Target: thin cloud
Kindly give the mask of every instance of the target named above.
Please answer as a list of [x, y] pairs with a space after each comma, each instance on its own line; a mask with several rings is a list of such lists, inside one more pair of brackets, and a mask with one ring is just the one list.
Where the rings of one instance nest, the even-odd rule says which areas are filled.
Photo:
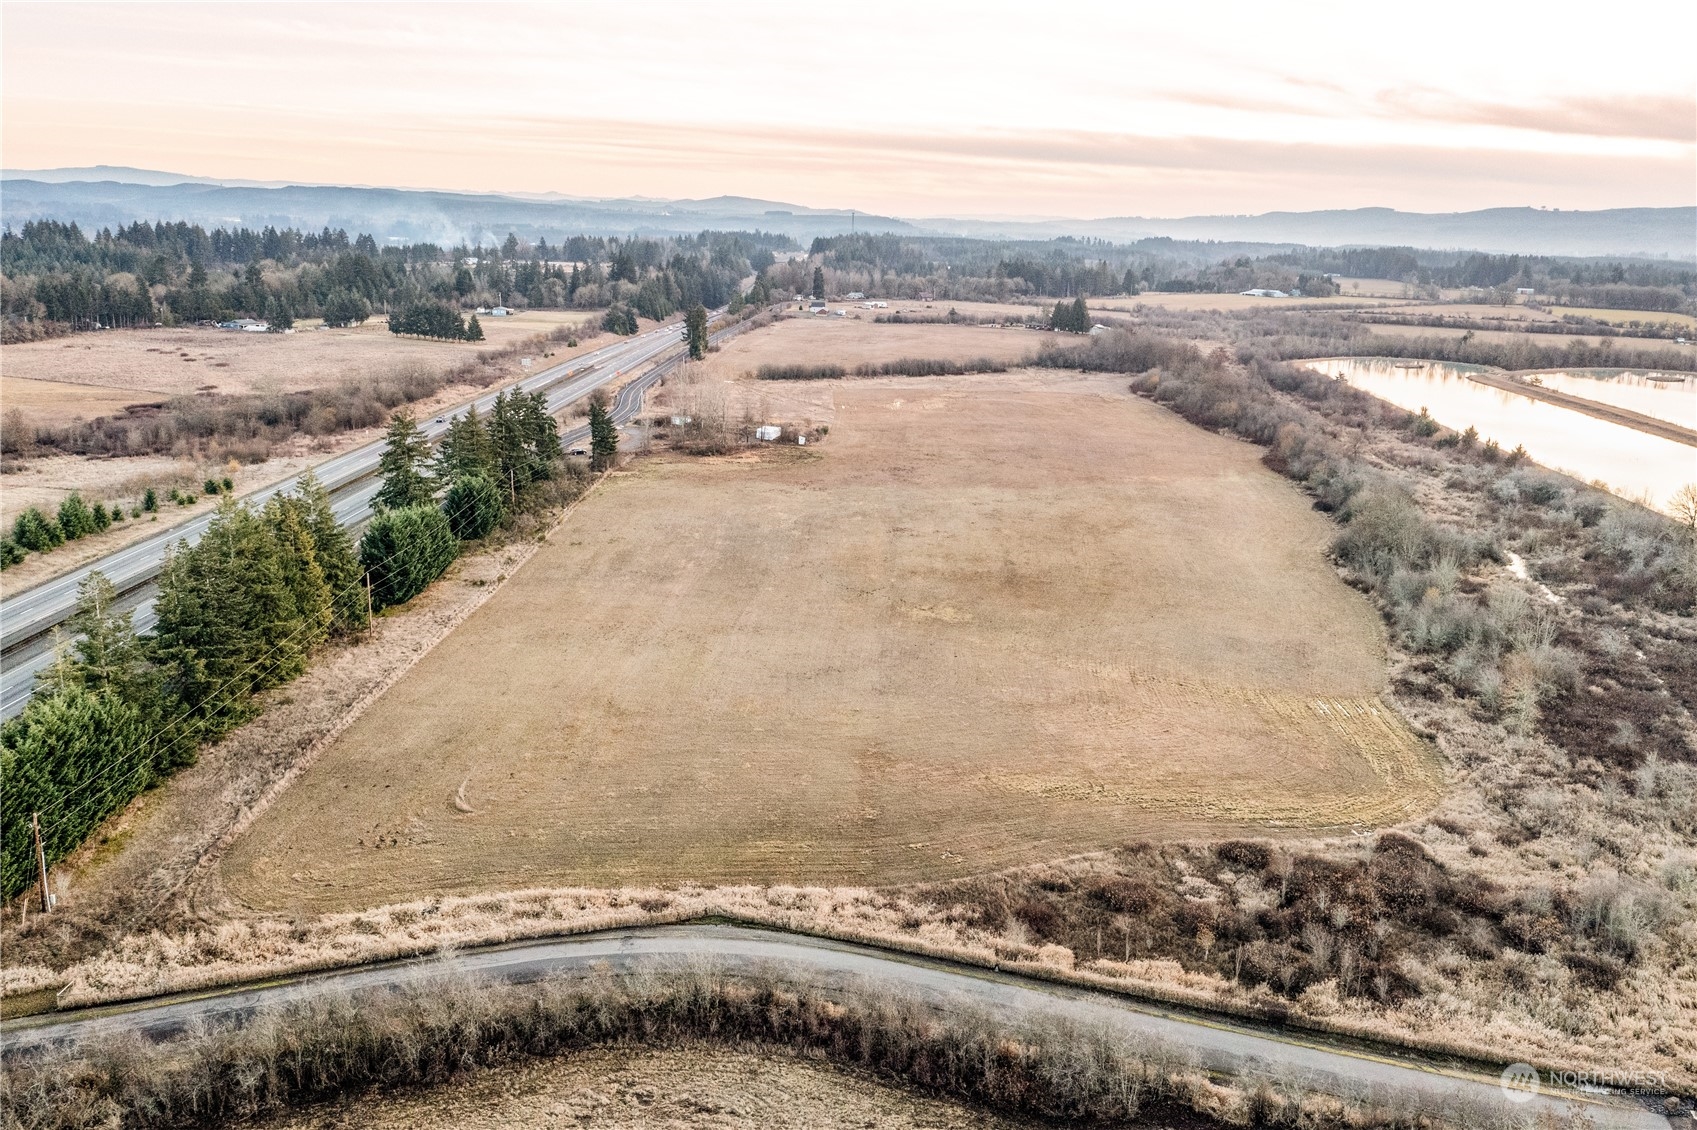
[[1411, 93], [1386, 93], [1378, 101], [1389, 113], [1410, 115], [1431, 121], [1492, 126], [1553, 134], [1697, 143], [1697, 106], [1688, 98], [1646, 95], [1617, 98], [1567, 98], [1534, 105], [1519, 105], [1463, 100], [1431, 90]]

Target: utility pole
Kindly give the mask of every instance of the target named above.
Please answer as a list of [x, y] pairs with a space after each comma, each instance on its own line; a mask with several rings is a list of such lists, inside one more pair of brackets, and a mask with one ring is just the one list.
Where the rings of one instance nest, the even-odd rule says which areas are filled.
[[41, 910], [45, 913], [52, 909], [52, 901], [48, 886], [48, 872], [41, 832], [38, 812], [32, 812], [32, 827], [38, 870], [38, 877], [41, 905]]

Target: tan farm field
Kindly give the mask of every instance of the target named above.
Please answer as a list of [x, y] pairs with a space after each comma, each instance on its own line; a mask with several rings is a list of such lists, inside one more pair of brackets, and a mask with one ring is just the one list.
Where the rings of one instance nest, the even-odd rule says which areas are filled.
[[1442, 776], [1435, 756], [1380, 704], [1385, 642], [1372, 608], [1338, 581], [1322, 554], [1332, 529], [1295, 490], [1258, 464], [1256, 448], [1204, 432], [1125, 392], [1120, 382], [1047, 371], [967, 378], [828, 382], [832, 423], [827, 443], [703, 461], [663, 455], [641, 460], [594, 491], [505, 586], [373, 705], [252, 826], [220, 863], [225, 890], [255, 908], [353, 908], [438, 893], [539, 886], [720, 882], [883, 884], [960, 875], [1095, 849], [1135, 837], [1209, 835], [1247, 828], [1308, 833], [1398, 820], [1434, 801]]
[[[872, 320], [873, 311], [859, 311], [865, 318], [804, 315], [781, 319], [765, 329], [733, 338], [700, 364], [705, 377], [731, 381], [753, 373], [763, 364], [841, 364], [850, 369], [862, 363], [880, 363], [909, 358], [939, 359], [962, 362], [985, 358], [1004, 363], [1024, 361], [1057, 335], [1024, 328], [945, 324], [878, 324]], [[956, 304], [964, 310], [971, 304]]]
[[1605, 338], [1546, 333], [1527, 333], [1498, 330], [1470, 330], [1460, 327], [1403, 326], [1367, 323], [1366, 328], [1375, 335], [1412, 338], [1429, 337], [1445, 337], [1458, 338], [1470, 332], [1477, 340], [1489, 342], [1525, 342], [1542, 348], [1559, 349], [1576, 342], [1594, 347], [1608, 341], [1618, 348], [1662, 350], [1697, 356], [1697, 344], [1689, 341], [1682, 345], [1671, 339], [1645, 338], [1624, 336]]
[[480, 317], [487, 340], [483, 343], [438, 342], [392, 335], [381, 317], [348, 329], [299, 328], [292, 334], [247, 333], [203, 327], [115, 330], [4, 346], [0, 356], [6, 377], [0, 395], [10, 401], [12, 378], [102, 387], [116, 395], [122, 390], [135, 390], [129, 402], [211, 391], [227, 394], [289, 392], [328, 386], [342, 380], [366, 376], [398, 364], [416, 363], [448, 369], [484, 349], [502, 347], [563, 325], [576, 325], [599, 318], [599, 311], [530, 311], [506, 318]]

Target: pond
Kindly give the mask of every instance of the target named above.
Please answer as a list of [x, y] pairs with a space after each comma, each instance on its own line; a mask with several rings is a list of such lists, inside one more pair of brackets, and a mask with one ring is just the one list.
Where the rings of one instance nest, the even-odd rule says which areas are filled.
[[[1521, 444], [1538, 463], [1665, 511], [1671, 495], [1686, 483], [1697, 482], [1697, 448], [1468, 379], [1467, 372], [1484, 371], [1474, 366], [1378, 358], [1337, 358], [1306, 362], [1314, 370], [1343, 379], [1381, 399], [1413, 412], [1425, 407], [1438, 423], [1459, 430], [1475, 426], [1482, 440], [1495, 439], [1506, 452]], [[1570, 371], [1540, 374], [1545, 386], [1694, 427], [1692, 418], [1676, 419], [1661, 413], [1679, 411], [1678, 405], [1696, 403], [1697, 390], [1688, 378], [1664, 390], [1650, 387], [1643, 374], [1632, 374], [1641, 384], [1613, 382]]]
[[1536, 381], [1546, 388], [1621, 408], [1697, 430], [1697, 375], [1606, 369], [1602, 370], [1563, 370], [1531, 372], [1523, 375], [1530, 381]]

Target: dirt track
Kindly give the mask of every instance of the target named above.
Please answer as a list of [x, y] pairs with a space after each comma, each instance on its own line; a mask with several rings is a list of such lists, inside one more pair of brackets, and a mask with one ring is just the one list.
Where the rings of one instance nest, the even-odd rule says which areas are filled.
[[1097, 848], [1134, 836], [1203, 834], [1253, 825], [1308, 830], [1392, 821], [1432, 801], [1440, 778], [1433, 756], [1381, 706], [1382, 632], [1370, 608], [1335, 579], [1321, 552], [1331, 529], [1292, 488], [1259, 466], [1254, 448], [1201, 432], [1103, 380], [1030, 373], [963, 379], [835, 382], [833, 433], [824, 448], [713, 461], [647, 460], [594, 493], [520, 574], [385, 696], [234, 847], [221, 872], [232, 894], [260, 907], [354, 907], [430, 893], [562, 883], [722, 882], [879, 883], [957, 875]]

